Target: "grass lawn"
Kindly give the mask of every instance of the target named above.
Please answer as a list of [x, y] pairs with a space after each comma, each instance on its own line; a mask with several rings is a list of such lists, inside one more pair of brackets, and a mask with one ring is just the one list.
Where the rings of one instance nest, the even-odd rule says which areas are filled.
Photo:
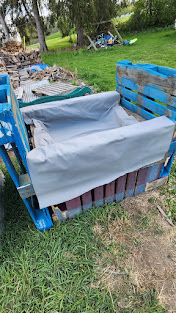
[[115, 79], [116, 71], [116, 63], [121, 60], [129, 60], [135, 63], [150, 63], [172, 67], [176, 67], [176, 32], [171, 30], [154, 33], [141, 33], [137, 35], [129, 36], [124, 39], [132, 39], [136, 37], [139, 39], [134, 46], [115, 46], [106, 50], [102, 49], [97, 51], [98, 52], [85, 50], [73, 51], [69, 51], [53, 53], [42, 54], [43, 61], [51, 65], [56, 64], [67, 68], [73, 71], [77, 69], [79, 77], [80, 77], [88, 83], [98, 88], [103, 91], [115, 90], [116, 83]]
[[[0, 313], [110, 313], [166, 313], [168, 309], [176, 311], [174, 291], [175, 278], [174, 255], [176, 240], [174, 230], [161, 218], [156, 209], [156, 204], [162, 206], [172, 220], [176, 221], [175, 181], [176, 177], [176, 162], [173, 167], [169, 183], [165, 186], [152, 192], [127, 199], [118, 204], [109, 205], [102, 208], [94, 208], [65, 223], [56, 222], [50, 230], [42, 232], [37, 231], [22, 201], [19, 196], [4, 165], [0, 164], [5, 176], [5, 184], [3, 192], [3, 204], [5, 211], [5, 224], [0, 247], [1, 262], [0, 275]], [[56, 64], [68, 68], [73, 71], [77, 68], [79, 76], [99, 90], [114, 90], [116, 85], [115, 78], [115, 64], [120, 60], [126, 59], [136, 62], [147, 62], [174, 67], [176, 66], [176, 46], [175, 41], [176, 35], [175, 31], [163, 31], [156, 33], [145, 33], [137, 35], [138, 41], [134, 47], [115, 47], [97, 52], [84, 50], [42, 54], [44, 62], [51, 65]], [[58, 34], [50, 36], [48, 41], [58, 40]]]
[[[67, 37], [62, 38], [61, 33], [59, 30], [58, 32], [51, 35], [45, 37], [47, 45], [49, 50], [59, 50], [72, 47], [74, 42], [76, 42], [77, 39], [76, 34], [71, 35], [72, 42], [70, 42], [70, 36], [65, 36]], [[28, 45], [27, 49], [34, 49], [39, 46], [37, 45], [39, 44], [34, 44], [29, 46]]]
[[[37, 231], [22, 202], [4, 166], [0, 164], [5, 174], [5, 186], [3, 196], [3, 203], [5, 210], [5, 226], [2, 238], [1, 252], [0, 289], [0, 312], [17, 313], [58, 313], [62, 312], [85, 313], [109, 313], [113, 312], [120, 313], [166, 313], [165, 309], [158, 303], [157, 294], [152, 285], [141, 290], [132, 280], [130, 272], [131, 263], [130, 258], [133, 253], [138, 254], [143, 253], [143, 242], [147, 238], [152, 241], [154, 237], [158, 241], [165, 231], [158, 224], [158, 216], [151, 192], [146, 204], [150, 209], [147, 213], [140, 211], [140, 206], [134, 205], [136, 210], [131, 210], [130, 206], [131, 200], [127, 200], [126, 209], [123, 208], [123, 204], [116, 204], [102, 208], [95, 208], [88, 211], [75, 218], [64, 223], [57, 222], [50, 230], [42, 232]], [[139, 195], [137, 199], [143, 202], [143, 195]], [[171, 252], [168, 261], [172, 262]]]

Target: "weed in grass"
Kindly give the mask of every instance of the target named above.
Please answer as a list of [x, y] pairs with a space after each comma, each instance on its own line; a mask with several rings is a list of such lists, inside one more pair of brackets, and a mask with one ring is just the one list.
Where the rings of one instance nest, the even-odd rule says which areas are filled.
[[155, 200], [153, 198], [149, 198], [148, 201], [149, 203], [153, 204]]

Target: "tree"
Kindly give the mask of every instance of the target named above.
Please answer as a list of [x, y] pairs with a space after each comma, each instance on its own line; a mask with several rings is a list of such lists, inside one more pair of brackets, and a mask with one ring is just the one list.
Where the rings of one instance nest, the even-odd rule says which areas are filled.
[[154, 27], [161, 27], [173, 24], [176, 17], [176, 1], [174, 0], [139, 0], [134, 3], [134, 13], [130, 18], [130, 19], [122, 28], [123, 31], [129, 31], [140, 30], [145, 28]]
[[44, 30], [42, 19], [42, 17], [40, 17], [39, 11], [38, 4], [37, 0], [27, 0], [29, 1], [23, 0], [6, 0], [10, 9], [11, 17], [13, 25], [17, 26], [17, 28], [21, 28], [23, 24], [24, 29], [20, 29], [20, 34], [25, 33], [25, 28], [29, 28], [28, 25], [33, 23], [36, 24], [36, 27], [38, 35], [38, 39], [40, 44], [40, 51], [45, 52], [48, 50], [45, 39]]
[[32, 10], [33, 12], [36, 25], [38, 36], [40, 47], [40, 51], [43, 52], [47, 52], [48, 50], [45, 39], [44, 30], [43, 24], [39, 14], [39, 12], [37, 0], [32, 0]]
[[0, 8], [0, 23], [2, 26], [3, 31], [5, 36], [5, 41], [11, 40], [10, 39], [10, 35], [5, 19], [5, 15], [3, 11], [2, 6]]
[[96, 23], [101, 20], [105, 20], [110, 19], [116, 16], [116, 0], [87, 0], [89, 1], [83, 0], [57, 0], [57, 4], [55, 0], [49, 0], [49, 6], [53, 14], [53, 8], [55, 12], [57, 7], [59, 14], [56, 18], [67, 21], [67, 25], [70, 21], [70, 27], [75, 27], [77, 32], [77, 42], [78, 46], [84, 45], [84, 30], [89, 32], [94, 29], [95, 29], [95, 25], [92, 23]]

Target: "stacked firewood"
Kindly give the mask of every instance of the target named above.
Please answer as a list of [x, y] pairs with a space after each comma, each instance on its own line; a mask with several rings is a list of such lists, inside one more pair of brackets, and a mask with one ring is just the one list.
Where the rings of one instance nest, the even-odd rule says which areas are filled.
[[6, 68], [5, 63], [2, 57], [0, 57], [0, 74], [7, 73], [7, 72]]
[[13, 40], [11, 40], [7, 42], [3, 44], [3, 45], [0, 51], [5, 54], [14, 54], [12, 55], [19, 54], [20, 52], [24, 52], [24, 50], [21, 44]]
[[27, 66], [36, 64], [37, 63], [41, 62], [41, 56], [39, 51], [32, 50], [30, 51], [24, 51], [17, 54], [2, 53], [2, 49], [0, 52], [0, 56], [2, 56], [5, 62], [7, 68], [13, 65], [16, 69], [18, 69], [23, 68]]
[[55, 65], [52, 67], [47, 67], [41, 71], [34, 71], [36, 72], [30, 70], [30, 66], [38, 63], [42, 63], [40, 52], [35, 50], [28, 51], [24, 51], [24, 50], [21, 44], [15, 41], [9, 41], [3, 44], [2, 48], [0, 50], [0, 73], [7, 72], [10, 77], [13, 87], [16, 88], [20, 86], [21, 82], [26, 83], [31, 82], [31, 80], [41, 80], [45, 78], [50, 81], [54, 81], [58, 80], [67, 81], [75, 78], [76, 74]]
[[[39, 51], [32, 50], [28, 52], [21, 52], [18, 54], [13, 55], [7, 54], [2, 54], [0, 51], [0, 54], [3, 58], [5, 62], [6, 68], [7, 71], [11, 79], [12, 83], [12, 84], [15, 88], [19, 86], [20, 84], [20, 79], [19, 70], [25, 67], [27, 67], [35, 64], [41, 62], [41, 58], [40, 53]], [[28, 77], [29, 76], [25, 77], [28, 78]]]
[[[37, 63], [41, 62], [41, 56], [39, 51], [32, 50], [30, 51], [24, 51], [24, 50], [21, 44], [17, 42], [12, 40], [7, 42], [3, 44], [2, 48], [0, 50], [0, 58], [4, 60], [5, 65], [5, 69], [7, 73], [8, 73], [10, 77], [14, 88], [19, 87], [20, 83], [20, 80], [19, 69], [33, 65]], [[26, 78], [27, 80], [28, 76], [27, 74]]]

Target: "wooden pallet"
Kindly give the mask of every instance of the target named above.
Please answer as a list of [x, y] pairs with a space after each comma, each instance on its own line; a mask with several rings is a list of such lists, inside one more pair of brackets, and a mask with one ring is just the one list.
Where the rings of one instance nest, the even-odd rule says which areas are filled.
[[62, 95], [67, 94], [75, 90], [78, 86], [77, 86], [70, 84], [61, 82], [57, 82], [48, 85], [44, 87], [42, 87], [34, 88], [32, 91], [35, 95], [40, 96], [47, 96], [58, 95]]
[[151, 190], [162, 185], [166, 183], [168, 179], [167, 175], [159, 179], [160, 172], [163, 165], [163, 162], [148, 167], [142, 168], [137, 171], [132, 172], [118, 178], [112, 182], [108, 184], [95, 188], [78, 197], [64, 203], [59, 204], [52, 207], [53, 215], [53, 219], [56, 220], [64, 221], [69, 218], [72, 218], [78, 214], [85, 210], [91, 209], [93, 207], [98, 207], [115, 202], [119, 202], [125, 198], [140, 194], [140, 193]]

